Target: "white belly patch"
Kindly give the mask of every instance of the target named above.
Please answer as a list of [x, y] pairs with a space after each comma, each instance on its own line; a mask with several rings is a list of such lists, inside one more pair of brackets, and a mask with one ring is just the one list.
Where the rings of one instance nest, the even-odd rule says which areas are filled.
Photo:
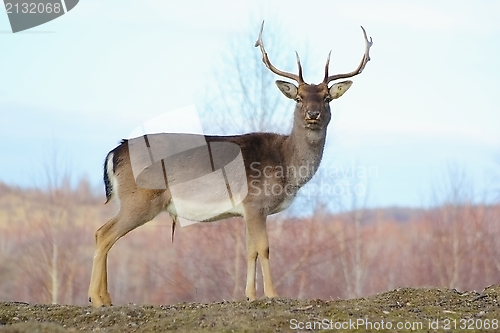
[[242, 205], [240, 204], [234, 207], [230, 205], [228, 206], [226, 200], [216, 203], [212, 202], [208, 203], [202, 201], [190, 200], [183, 200], [178, 198], [167, 205], [166, 210], [171, 216], [177, 216], [188, 221], [180, 221], [182, 226], [197, 222], [217, 220], [220, 215], [223, 218], [233, 216], [242, 216], [243, 212]]

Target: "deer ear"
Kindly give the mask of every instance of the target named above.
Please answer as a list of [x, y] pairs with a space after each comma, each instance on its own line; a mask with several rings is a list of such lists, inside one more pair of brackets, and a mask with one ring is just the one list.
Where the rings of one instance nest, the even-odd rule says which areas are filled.
[[329, 89], [329, 93], [332, 99], [336, 99], [342, 96], [351, 86], [353, 82], [351, 81], [341, 81], [343, 82], [336, 83], [332, 85]]
[[278, 80], [277, 79], [276, 84], [282, 93], [287, 97], [291, 99], [296, 99], [297, 95], [298, 88], [293, 84], [288, 82]]

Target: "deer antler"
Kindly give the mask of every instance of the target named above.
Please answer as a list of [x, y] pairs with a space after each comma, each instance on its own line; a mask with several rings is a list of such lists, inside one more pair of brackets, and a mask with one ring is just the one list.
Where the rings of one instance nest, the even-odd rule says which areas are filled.
[[263, 20], [261, 27], [258, 39], [255, 43], [255, 47], [260, 47], [261, 52], [263, 57], [262, 60], [268, 69], [269, 69], [274, 73], [281, 76], [294, 80], [301, 85], [305, 83], [303, 79], [302, 73], [302, 69], [299, 56], [297, 52], [296, 53], [297, 62], [298, 66], [298, 70], [299, 74], [297, 75], [292, 73], [286, 72], [279, 70], [271, 64], [263, 43], [262, 38], [262, 34], [264, 26], [264, 22]]
[[328, 70], [331, 52], [329, 53], [326, 64], [325, 69], [325, 76], [323, 82], [327, 84], [332, 81], [339, 79], [352, 77], [357, 75], [361, 73], [366, 65], [370, 59], [369, 52], [370, 48], [373, 44], [372, 38], [368, 39], [365, 29], [361, 26], [364, 35], [365, 43], [365, 52], [361, 61], [357, 69], [349, 73], [343, 74], [339, 74], [328, 76]]

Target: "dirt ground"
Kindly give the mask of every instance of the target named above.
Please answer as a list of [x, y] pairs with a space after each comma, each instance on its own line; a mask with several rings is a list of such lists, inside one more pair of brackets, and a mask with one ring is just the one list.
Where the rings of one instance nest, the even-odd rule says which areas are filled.
[[418, 331], [450, 331], [463, 330], [468, 332], [493, 331], [500, 331], [500, 286], [491, 286], [480, 292], [462, 292], [455, 290], [431, 288], [403, 288], [378, 294], [371, 297], [347, 300], [318, 300], [264, 299], [253, 302], [219, 302], [210, 304], [186, 303], [162, 306], [140, 305], [134, 304], [95, 309], [90, 307], [36, 304], [32, 305], [18, 302], [0, 302], [0, 332], [66, 332], [70, 331], [115, 332], [163, 332], [167, 331], [190, 332], [280, 332], [298, 331], [302, 332], [335, 331], [363, 332], [388, 330], [393, 332]]

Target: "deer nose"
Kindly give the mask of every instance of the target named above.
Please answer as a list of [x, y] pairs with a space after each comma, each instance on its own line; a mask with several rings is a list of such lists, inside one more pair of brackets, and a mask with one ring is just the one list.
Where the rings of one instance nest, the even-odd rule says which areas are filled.
[[320, 111], [307, 111], [307, 118], [312, 120], [316, 120], [318, 119], [320, 115]]

